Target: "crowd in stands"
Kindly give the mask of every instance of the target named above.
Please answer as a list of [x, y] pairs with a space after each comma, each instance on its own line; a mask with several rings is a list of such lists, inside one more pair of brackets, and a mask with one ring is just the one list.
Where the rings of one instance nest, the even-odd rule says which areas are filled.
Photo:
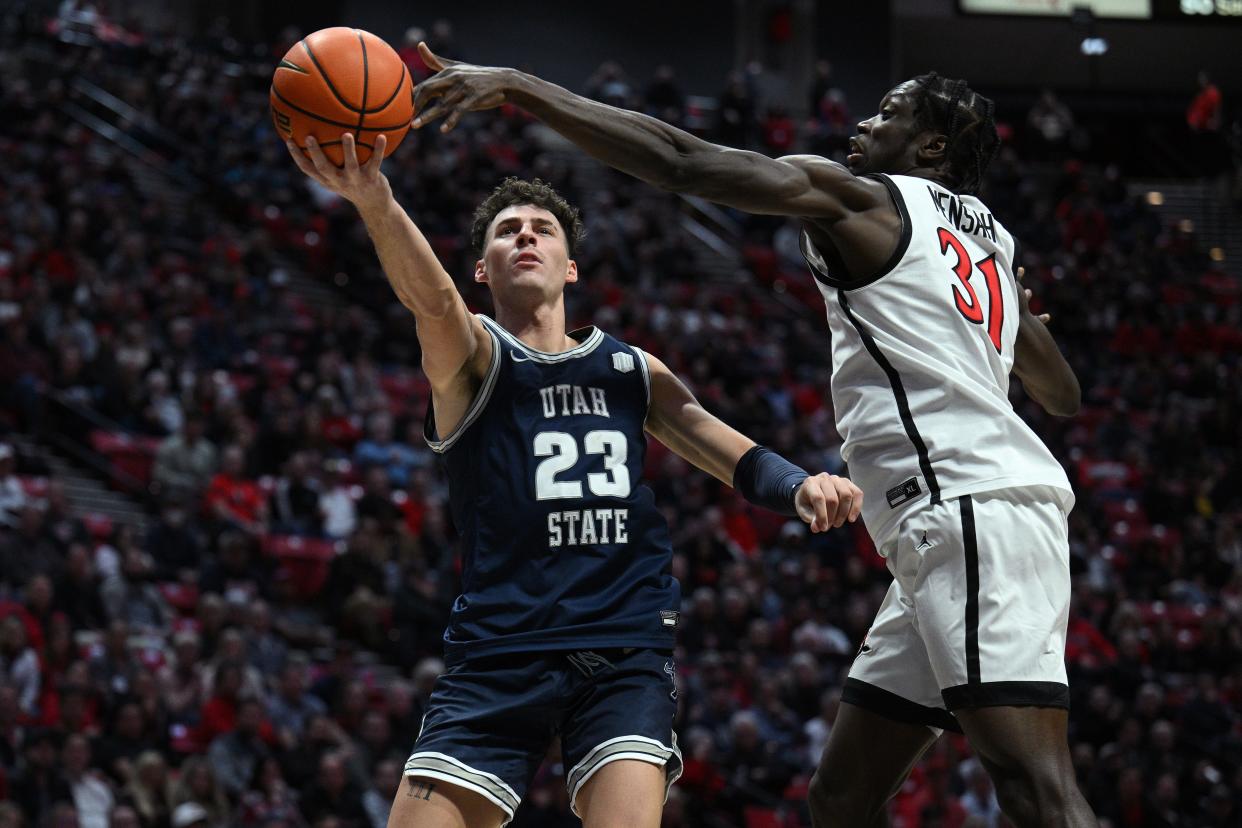
[[[382, 828], [440, 662], [441, 635], [460, 572], [443, 480], [419, 433], [427, 401], [412, 320], [391, 295], [352, 208], [307, 185], [272, 132], [265, 103], [272, 64], [288, 43], [249, 52], [224, 39], [69, 45], [23, 19], [5, 21], [0, 76], [0, 826]], [[1055, 166], [1028, 164], [1007, 146], [990, 172], [985, 199], [1023, 245], [1027, 281], [1083, 383], [1084, 411], [1069, 421], [1047, 417], [1015, 387], [1013, 402], [1068, 468], [1079, 498], [1071, 520], [1074, 596], [1066, 650], [1073, 700], [1070, 737], [1080, 785], [1109, 828], [1220, 827], [1242, 824], [1242, 284], [1203, 252], [1192, 232], [1167, 227], [1113, 170], [1081, 165], [1067, 148]], [[571, 322], [597, 325], [663, 358], [722, 418], [811, 470], [842, 471], [827, 382], [830, 368], [822, 305], [799, 258], [793, 222], [741, 216], [745, 274], [706, 279], [680, 230], [678, 201], [616, 175], [593, 187], [565, 152], [518, 110], [468, 118], [454, 133], [414, 132], [385, 167], [393, 186], [477, 311], [490, 309], [464, 238], [473, 206], [506, 175], [543, 176], [581, 206], [589, 229], [567, 305]], [[685, 609], [677, 656], [684, 774], [666, 804], [667, 828], [807, 826], [804, 791], [837, 713], [840, 685], [890, 580], [861, 525], [811, 536], [802, 524], [756, 510], [652, 441], [646, 477], [671, 523]], [[765, 106], [746, 72], [729, 76], [704, 134], [776, 154], [798, 148], [838, 155], [856, 117], [822, 65], [808, 118]], [[961, 737], [946, 734], [918, 765], [892, 805], [892, 825], [907, 828], [1004, 826], [988, 777]], [[137, 175], [124, 150], [72, 117], [73, 80], [80, 77], [118, 97], [166, 134], [164, 189]], [[148, 509], [142, 526], [73, 508], [65, 480], [51, 472], [54, 437], [105, 461], [116, 485]], [[582, 90], [683, 123], [692, 118], [673, 69], [662, 68], [643, 85], [606, 63]], [[554, 745], [513, 826], [571, 826], [558, 750]], [[1008, 129], [1061, 144], [1054, 98], [1041, 116]], [[311, 281], [334, 292], [330, 301], [300, 287]], [[31, 43], [56, 55], [52, 65], [28, 53]]]

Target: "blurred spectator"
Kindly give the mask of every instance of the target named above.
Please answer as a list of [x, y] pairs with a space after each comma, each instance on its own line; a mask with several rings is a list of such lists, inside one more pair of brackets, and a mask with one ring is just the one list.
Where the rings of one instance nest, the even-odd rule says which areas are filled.
[[244, 699], [238, 703], [235, 727], [221, 734], [210, 743], [207, 753], [211, 768], [219, 784], [235, 799], [246, 789], [260, 764], [270, 755], [269, 749], [260, 736], [263, 725], [263, 707], [257, 699]]
[[387, 758], [376, 761], [370, 785], [363, 795], [362, 804], [369, 820], [370, 828], [383, 828], [387, 825], [392, 804], [402, 780], [403, 761]]
[[12, 527], [18, 526], [20, 515], [26, 502], [25, 490], [14, 472], [16, 462], [12, 447], [6, 443], [0, 443], [0, 524]]
[[366, 828], [370, 823], [368, 814], [363, 805], [361, 793], [349, 778], [344, 757], [338, 753], [330, 752], [323, 755], [319, 762], [319, 770], [314, 782], [303, 789], [300, 802], [302, 812], [306, 820], [313, 825], [326, 816], [336, 817], [345, 828]]
[[12, 614], [0, 621], [0, 681], [16, 689], [18, 705], [23, 714], [35, 720], [39, 714], [39, 700], [42, 687], [42, 675], [39, 659], [34, 649], [30, 646], [26, 627], [18, 616]]
[[1074, 117], [1069, 108], [1049, 89], [1044, 89], [1027, 114], [1027, 122], [1042, 142], [1048, 157], [1059, 158], [1065, 149], [1074, 126]]
[[171, 822], [172, 807], [171, 786], [166, 761], [161, 753], [155, 750], [147, 750], [137, 756], [133, 764], [133, 773], [123, 792], [126, 802], [134, 807], [143, 825], [152, 828], [168, 828]]
[[216, 467], [216, 449], [204, 436], [206, 423], [200, 414], [191, 410], [185, 418], [181, 431], [162, 442], [156, 454], [152, 477], [161, 488], [161, 493], [167, 497], [194, 504], [209, 482]]
[[49, 729], [35, 729], [27, 734], [23, 748], [24, 764], [22, 771], [11, 783], [11, 797], [20, 807], [23, 813], [36, 823], [49, 814], [56, 802], [73, 801], [73, 792], [57, 765], [57, 735]]
[[244, 476], [245, 457], [241, 446], [235, 444], [226, 447], [223, 453], [219, 472], [211, 479], [205, 497], [205, 507], [209, 514], [223, 525], [254, 535], [262, 534], [267, 527], [268, 509], [266, 501], [256, 482]]

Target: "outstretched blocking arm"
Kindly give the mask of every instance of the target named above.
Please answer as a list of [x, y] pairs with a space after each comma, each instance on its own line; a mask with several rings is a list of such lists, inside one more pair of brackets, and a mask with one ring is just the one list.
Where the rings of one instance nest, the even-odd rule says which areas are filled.
[[379, 168], [387, 139], [379, 134], [370, 160], [363, 166], [358, 165], [353, 135], [346, 132], [342, 137], [344, 168], [335, 168], [312, 138], [307, 141], [308, 158], [290, 141], [287, 148], [299, 168], [310, 177], [355, 205], [373, 242], [384, 271], [399, 301], [413, 313], [422, 353], [422, 366], [432, 387], [437, 429], [442, 435], [450, 432], [465, 413], [491, 357], [491, 339], [478, 319], [469, 312], [451, 277], [443, 268], [423, 234], [392, 195], [389, 183]]
[[1018, 268], [1019, 290], [1019, 326], [1015, 343], [1014, 372], [1021, 381], [1026, 392], [1050, 414], [1066, 417], [1077, 414], [1081, 403], [1081, 389], [1075, 374], [1058, 347], [1047, 327], [1050, 318], [1048, 314], [1034, 315], [1029, 308], [1030, 290], [1024, 288], [1020, 280], [1024, 274], [1024, 268]]
[[754, 442], [704, 409], [691, 392], [660, 360], [648, 354], [646, 359], [650, 374], [651, 398], [646, 427], [649, 433], [692, 464], [762, 505], [782, 511], [783, 501], [816, 533], [858, 519], [864, 495], [850, 480], [825, 473], [810, 475]]
[[709, 143], [648, 115], [603, 104], [572, 93], [556, 85], [512, 69], [476, 66], [440, 58], [420, 43], [422, 58], [438, 74], [420, 84], [416, 90], [414, 127], [420, 127], [444, 116], [443, 130], [452, 129], [465, 112], [493, 108], [507, 101], [524, 109], [600, 161], [662, 189], [700, 197], [752, 213], [786, 215], [835, 221], [852, 214], [890, 205], [886, 191], [875, 182], [854, 177], [845, 167], [817, 156], [791, 156], [779, 159]]

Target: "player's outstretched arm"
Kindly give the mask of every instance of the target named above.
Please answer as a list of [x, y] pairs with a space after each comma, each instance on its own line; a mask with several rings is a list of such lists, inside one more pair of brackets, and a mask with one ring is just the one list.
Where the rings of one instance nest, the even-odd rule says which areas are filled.
[[358, 164], [353, 135], [347, 132], [341, 137], [345, 163], [341, 169], [331, 164], [312, 137], [307, 140], [307, 157], [290, 141], [287, 148], [299, 168], [308, 176], [355, 205], [373, 242], [384, 271], [400, 302], [413, 313], [422, 351], [422, 366], [437, 397], [437, 424], [442, 434], [450, 431], [450, 424], [441, 421], [441, 405], [465, 393], [462, 415], [472, 396], [474, 380], [482, 375], [491, 356], [491, 341], [480, 321], [469, 312], [454, 283], [421, 232], [393, 196], [388, 180], [379, 169], [387, 139], [379, 134], [371, 158], [364, 166]]
[[760, 446], [704, 409], [691, 392], [660, 360], [648, 354], [646, 358], [651, 378], [651, 400], [646, 426], [648, 432], [690, 463], [740, 491], [749, 501], [781, 513], [796, 515], [810, 525], [812, 532], [821, 532], [858, 519], [864, 495], [850, 480], [825, 473], [811, 475], [769, 450]]
[[841, 165], [816, 156], [791, 156], [779, 159], [709, 143], [645, 114], [610, 106], [573, 94], [559, 86], [512, 69], [477, 66], [441, 58], [420, 43], [422, 58], [437, 74], [417, 86], [414, 127], [421, 127], [443, 117], [442, 131], [451, 130], [466, 112], [492, 108], [507, 102], [521, 107], [602, 162], [665, 190], [693, 195], [753, 213], [819, 218], [831, 222], [876, 209], [892, 209], [886, 189], [875, 181], [857, 178]]
[[1021, 281], [1025, 269], [1018, 268], [1019, 292], [1019, 326], [1015, 343], [1014, 372], [1021, 381], [1026, 392], [1050, 414], [1068, 417], [1077, 413], [1081, 403], [1081, 389], [1075, 374], [1058, 347], [1047, 327], [1050, 320], [1048, 314], [1034, 315], [1029, 308], [1030, 291], [1024, 288]]

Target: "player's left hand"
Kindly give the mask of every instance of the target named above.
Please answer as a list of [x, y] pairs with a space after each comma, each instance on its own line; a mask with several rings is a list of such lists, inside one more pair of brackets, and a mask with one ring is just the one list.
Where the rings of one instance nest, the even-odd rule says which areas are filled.
[[796, 492], [795, 507], [800, 518], [809, 525], [813, 533], [823, 532], [831, 528], [840, 527], [846, 522], [855, 522], [860, 514], [864, 497], [863, 493], [851, 480], [826, 473], [821, 473], [807, 478]]
[[[1019, 293], [1020, 313], [1029, 313], [1029, 302], [1033, 295], [1032, 291], [1024, 285], [1023, 280], [1025, 273], [1025, 267], [1018, 267], [1016, 273], [1016, 278], [1019, 289]], [[1036, 316], [1036, 318], [1046, 326], [1051, 322], [1051, 316], [1048, 312]]]
[[[417, 129], [444, 116], [441, 132], [448, 132], [454, 128], [466, 112], [495, 108], [505, 102], [507, 89], [514, 74], [512, 69], [478, 66], [453, 60], [435, 55], [424, 42], [420, 42], [418, 48], [424, 63], [437, 74], [421, 82], [415, 90], [414, 103], [415, 117], [411, 125]], [[440, 99], [433, 105], [429, 106], [434, 99]]]

